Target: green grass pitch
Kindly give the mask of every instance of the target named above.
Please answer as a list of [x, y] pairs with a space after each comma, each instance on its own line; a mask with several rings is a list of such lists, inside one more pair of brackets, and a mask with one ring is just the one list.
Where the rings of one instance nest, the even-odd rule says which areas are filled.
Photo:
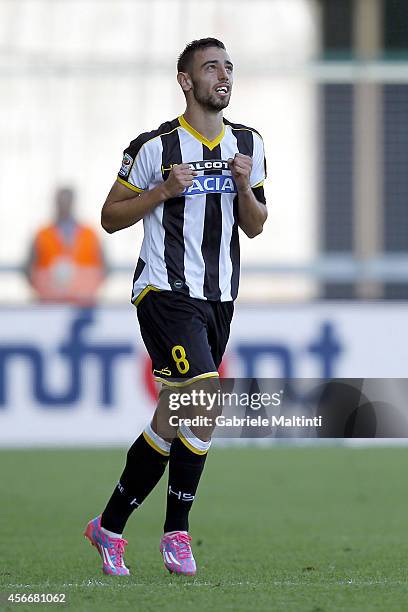
[[281, 447], [269, 448], [212, 448], [191, 517], [191, 531], [198, 572], [195, 578], [173, 577], [164, 569], [158, 548], [164, 513], [165, 480], [130, 520], [125, 535], [129, 541], [126, 558], [132, 573], [130, 577], [108, 577], [101, 574], [99, 556], [82, 535], [86, 522], [101, 511], [120, 473], [125, 453], [119, 450], [78, 450], [0, 451], [1, 526], [0, 571], [1, 610], [55, 609], [57, 604], [6, 605], [5, 593], [67, 593], [68, 609], [74, 610], [247, 611], [256, 612], [261, 610], [314, 612], [375, 610], [381, 612], [408, 611], [408, 537], [407, 450], [403, 448], [359, 449], [336, 447], [302, 448]]

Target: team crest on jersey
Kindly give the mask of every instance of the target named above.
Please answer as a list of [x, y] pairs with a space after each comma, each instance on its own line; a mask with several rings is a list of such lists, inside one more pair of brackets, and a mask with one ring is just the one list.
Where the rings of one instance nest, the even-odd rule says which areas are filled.
[[237, 193], [237, 188], [232, 176], [216, 175], [206, 175], [194, 177], [192, 185], [184, 190], [184, 195], [202, 195], [210, 193], [233, 194]]
[[132, 167], [133, 159], [130, 155], [126, 153], [123, 158], [122, 163], [121, 169], [119, 171], [119, 175], [123, 177], [127, 177], [129, 175], [131, 167]]

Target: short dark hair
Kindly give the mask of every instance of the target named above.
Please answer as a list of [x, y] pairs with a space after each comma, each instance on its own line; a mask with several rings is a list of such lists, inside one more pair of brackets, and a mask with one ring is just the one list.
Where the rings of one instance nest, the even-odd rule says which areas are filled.
[[192, 41], [188, 44], [180, 55], [177, 62], [177, 72], [187, 72], [191, 66], [191, 64], [195, 51], [211, 47], [215, 47], [226, 50], [224, 43], [219, 40], [214, 38], [209, 37]]

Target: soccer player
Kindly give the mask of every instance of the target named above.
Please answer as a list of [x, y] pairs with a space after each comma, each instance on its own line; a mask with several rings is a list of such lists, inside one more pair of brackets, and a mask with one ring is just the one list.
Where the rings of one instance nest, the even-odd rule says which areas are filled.
[[[190, 391], [197, 388], [214, 391], [218, 388], [218, 369], [227, 343], [239, 279], [239, 226], [250, 239], [261, 233], [267, 216], [263, 186], [266, 168], [262, 139], [256, 130], [223, 119], [223, 110], [229, 103], [233, 81], [233, 65], [223, 43], [212, 37], [189, 43], [178, 58], [177, 79], [186, 97], [186, 112], [178, 118], [164, 123], [157, 130], [139, 135], [125, 150], [121, 169], [102, 209], [102, 225], [109, 234], [144, 220], [144, 238], [133, 281], [132, 303], [136, 306], [142, 337], [152, 360], [154, 378], [162, 384], [154, 417], [128, 451], [125, 468], [103, 513], [88, 523], [85, 535], [98, 550], [103, 560], [103, 571], [108, 574], [127, 575], [129, 571], [123, 562], [124, 547], [128, 542], [121, 537], [127, 520], [155, 487], [169, 463], [166, 517], [160, 547], [165, 567], [174, 574], [195, 575], [196, 567], [190, 543], [188, 518], [211, 442], [212, 424], [195, 427], [169, 425], [169, 393], [177, 390]], [[188, 406], [188, 416], [207, 414], [207, 406]]]

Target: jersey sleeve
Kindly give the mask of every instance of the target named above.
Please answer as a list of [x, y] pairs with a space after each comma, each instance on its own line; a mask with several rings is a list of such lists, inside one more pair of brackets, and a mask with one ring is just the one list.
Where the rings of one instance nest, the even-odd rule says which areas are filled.
[[125, 150], [123, 155], [122, 164], [117, 177], [118, 182], [139, 193], [148, 190], [154, 171], [150, 148], [144, 134], [143, 134], [131, 142]]
[[266, 171], [266, 162], [263, 142], [261, 137], [257, 133], [253, 133], [254, 142], [253, 155], [253, 164], [250, 179], [250, 183], [252, 188], [254, 189], [262, 187], [267, 174]]
[[260, 202], [266, 205], [266, 200], [264, 192], [264, 189], [262, 185], [254, 187], [253, 186], [252, 190], [258, 202]]

